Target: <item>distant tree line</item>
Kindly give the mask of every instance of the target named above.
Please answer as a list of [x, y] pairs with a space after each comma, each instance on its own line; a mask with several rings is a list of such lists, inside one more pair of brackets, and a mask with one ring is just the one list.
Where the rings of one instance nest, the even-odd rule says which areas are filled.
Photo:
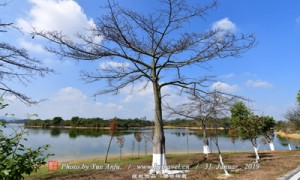
[[276, 127], [277, 131], [281, 131], [287, 133], [300, 133], [300, 107], [295, 107], [297, 108], [292, 108], [286, 113], [285, 117], [287, 120], [288, 121], [283, 121], [281, 120], [276, 123]]
[[[30, 120], [22, 120], [22, 121], [25, 125], [26, 126], [39, 126], [45, 128], [52, 126], [56, 126], [58, 127], [62, 126], [79, 127], [91, 127], [95, 128], [100, 127], [109, 127], [111, 122], [115, 119], [118, 124], [118, 127], [123, 128], [136, 127], [140, 127], [153, 126], [154, 122], [152, 121], [138, 118], [130, 119], [122, 119], [118, 118], [108, 119], [106, 120], [102, 118], [83, 118], [79, 117], [75, 116], [77, 117], [73, 117], [69, 120], [65, 120], [61, 117], [54, 117], [52, 120], [48, 119], [44, 120], [40, 119]], [[164, 120], [164, 124], [165, 126], [188, 127], [198, 127], [200, 126], [198, 121], [196, 120], [192, 120], [184, 119], [176, 118], [178, 119], [170, 120]], [[230, 118], [221, 118], [217, 120], [218, 124], [218, 127], [223, 127], [221, 128], [228, 129], [230, 126]]]
[[0, 122], [7, 123], [17, 123], [24, 124], [29, 120], [26, 119], [22, 119], [10, 120], [0, 119]]
[[91, 127], [95, 128], [100, 127], [109, 127], [111, 122], [114, 120], [117, 122], [119, 127], [121, 128], [138, 127], [153, 126], [153, 122], [146, 120], [137, 118], [133, 119], [125, 119], [115, 118], [106, 120], [102, 118], [83, 118], [79, 117], [75, 116], [77, 117], [73, 117], [69, 120], [65, 120], [61, 117], [55, 117], [51, 120], [47, 119], [48, 120], [35, 119], [37, 120], [30, 120], [26, 121], [25, 126], [40, 126], [44, 128], [50, 127], [51, 126], [55, 126], [59, 127], [61, 126], [80, 127]]
[[[187, 127], [201, 127], [201, 126], [200, 122], [196, 119], [191, 120], [189, 119], [183, 119], [177, 118], [173, 120], [164, 121], [164, 125], [167, 126]], [[221, 128], [228, 129], [229, 129], [230, 125], [230, 118], [228, 117], [224, 118], [217, 118], [217, 119], [214, 125]], [[212, 126], [212, 122], [216, 119], [210, 118], [208, 118], [207, 121], [207, 123], [209, 127]]]

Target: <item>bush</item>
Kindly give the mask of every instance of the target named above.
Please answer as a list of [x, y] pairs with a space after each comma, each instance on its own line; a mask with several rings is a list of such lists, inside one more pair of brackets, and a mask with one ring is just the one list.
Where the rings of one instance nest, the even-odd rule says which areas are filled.
[[[14, 129], [14, 133], [8, 135], [3, 133], [3, 129], [7, 127], [4, 122], [0, 121], [0, 175], [1, 179], [6, 180], [18, 179], [22, 179], [24, 174], [30, 175], [33, 171], [37, 171], [41, 165], [46, 164], [46, 159], [52, 154], [45, 154], [45, 152], [49, 147], [49, 145], [41, 146], [36, 149], [30, 148], [25, 147], [22, 143], [22, 141], [28, 141], [24, 136], [29, 134], [23, 128], [20, 132]], [[2, 99], [0, 97], [0, 109], [6, 108], [7, 104], [4, 104]]]
[[[51, 155], [49, 154], [45, 155], [45, 151], [50, 147], [47, 145], [43, 146], [36, 149], [28, 148], [24, 146], [21, 142], [28, 140], [22, 136], [28, 133], [23, 130], [19, 132], [15, 131], [16, 132], [10, 135], [5, 135], [1, 129], [0, 130], [0, 177], [10, 180], [13, 179], [22, 179], [24, 174], [30, 174], [34, 171], [38, 170], [40, 166], [46, 164], [46, 159]], [[4, 123], [1, 123], [0, 128], [7, 128]]]

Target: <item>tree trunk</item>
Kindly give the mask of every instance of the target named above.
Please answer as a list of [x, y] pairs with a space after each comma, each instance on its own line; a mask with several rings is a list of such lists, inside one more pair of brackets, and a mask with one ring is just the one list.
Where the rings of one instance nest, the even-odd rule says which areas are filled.
[[132, 143], [132, 158], [134, 156], [135, 142], [133, 138]]
[[224, 171], [224, 175], [226, 176], [230, 175], [227, 170], [223, 162], [222, 157], [222, 155], [219, 151], [219, 159], [221, 166], [222, 166]]
[[165, 172], [167, 163], [166, 164], [165, 149], [165, 139], [163, 127], [162, 113], [161, 98], [161, 91], [159, 86], [157, 80], [154, 79], [153, 86], [154, 97], [155, 107], [155, 118], [154, 123], [155, 129], [154, 127], [153, 146], [153, 150], [152, 169], [150, 170], [150, 174], [161, 174]]
[[138, 157], [139, 159], [140, 147], [140, 142], [138, 142]]
[[215, 139], [215, 144], [217, 148], [219, 156], [219, 160], [221, 165], [222, 168], [223, 166], [224, 174], [225, 176], [229, 176], [230, 175], [227, 170], [225, 166], [223, 161], [221, 152], [218, 142], [218, 131], [216, 128], [215, 132], [216, 130], [216, 136], [213, 138], [215, 138], [214, 141]]
[[260, 158], [258, 153], [258, 149], [256, 141], [256, 139], [250, 139], [251, 142], [253, 146], [255, 152], [256, 158], [256, 163], [258, 163], [258, 161]]
[[107, 150], [105, 159], [104, 163], [108, 162], [107, 161], [107, 159], [109, 151], [111, 144], [113, 136], [111, 136], [109, 143], [108, 149]]
[[188, 135], [189, 137], [188, 131], [186, 128], [186, 134], [187, 148], [187, 152], [189, 155], [189, 142]]
[[251, 142], [253, 146], [255, 152], [256, 158], [256, 163], [258, 163], [258, 161], [260, 158], [258, 153], [258, 149], [256, 139], [250, 139]]
[[289, 145], [291, 144], [288, 144], [289, 150], [292, 150], [291, 146]]
[[273, 141], [269, 142], [270, 149], [271, 151], [275, 151], [275, 148], [273, 142], [271, 142]]
[[120, 146], [120, 150], [119, 154], [120, 152], [119, 157], [119, 161], [121, 161], [121, 148]]
[[144, 141], [145, 151], [145, 156], [147, 156], [147, 141], [146, 137]]
[[268, 143], [271, 151], [275, 151], [275, 148], [273, 142], [274, 138], [270, 138], [269, 136], [265, 135], [264, 136]]
[[258, 161], [260, 158], [258, 153], [258, 149], [255, 145], [254, 148], [254, 149], [256, 157], [256, 163], [258, 163]]
[[202, 120], [202, 124], [203, 138], [203, 152], [206, 156], [207, 158], [208, 156], [209, 152], [210, 154], [209, 147], [208, 139], [207, 137], [206, 126], [204, 122], [204, 120]]

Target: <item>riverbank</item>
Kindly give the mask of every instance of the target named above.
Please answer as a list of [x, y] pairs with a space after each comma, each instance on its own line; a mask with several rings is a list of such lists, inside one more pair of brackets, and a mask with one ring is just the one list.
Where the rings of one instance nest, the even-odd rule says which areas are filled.
[[[148, 166], [151, 165], [152, 157], [150, 154], [149, 156], [133, 157], [122, 157], [121, 162], [118, 157], [109, 158], [107, 164], [104, 164], [102, 158], [78, 161], [59, 162], [58, 169], [57, 171], [49, 171], [47, 165], [43, 166], [38, 172], [26, 177], [25, 179], [104, 179], [130, 179], [145, 179], [148, 175]], [[260, 158], [259, 165], [255, 164], [255, 156], [253, 152], [241, 153], [223, 153], [223, 160], [225, 164], [235, 168], [228, 170], [231, 175], [228, 179], [241, 179], [245, 180], [260, 179], [272, 180], [277, 178], [296, 168], [300, 163], [300, 151], [293, 150], [295, 151], [274, 151], [276, 152], [267, 151], [259, 152]], [[188, 168], [189, 172], [180, 175], [182, 180], [185, 176], [188, 179], [214, 179], [223, 178], [224, 171], [218, 168], [219, 164], [218, 154], [210, 154], [208, 159], [204, 158], [203, 154], [197, 153], [191, 154], [168, 154], [167, 157], [168, 166], [176, 168]], [[155, 179], [164, 179], [164, 177], [156, 174]], [[175, 176], [169, 176], [169, 179], [176, 179]]]
[[276, 136], [277, 135], [281, 137], [289, 138], [296, 139], [300, 139], [300, 134], [296, 133], [286, 133], [281, 131], [277, 131], [279, 132], [276, 132]]
[[[95, 129], [104, 130], [108, 130], [111, 128], [107, 127], [93, 127], [69, 126], [49, 126], [45, 127], [39, 126], [33, 126], [27, 125], [24, 127], [29, 128], [41, 128], [48, 129], [46, 128], [55, 129], [55, 128], [62, 129]], [[164, 126], [164, 129], [185, 129], [198, 130], [202, 130], [202, 127], [198, 127], [180, 126]], [[142, 127], [129, 127], [125, 128], [123, 127], [119, 127], [119, 129], [154, 129], [154, 126], [146, 126]], [[221, 127], [217, 129], [224, 130], [224, 128], [222, 127]], [[209, 128], [209, 127], [205, 129], [216, 129], [214, 128]]]

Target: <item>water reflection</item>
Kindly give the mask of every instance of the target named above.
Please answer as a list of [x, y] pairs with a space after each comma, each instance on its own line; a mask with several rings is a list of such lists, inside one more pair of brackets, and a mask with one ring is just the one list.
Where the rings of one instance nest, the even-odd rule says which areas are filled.
[[[96, 157], [102, 157], [105, 155], [108, 144], [110, 138], [108, 130], [90, 129], [41, 129], [36, 128], [32, 129], [27, 129], [29, 132], [28, 140], [25, 145], [33, 148], [46, 144], [51, 144], [50, 152], [56, 155], [50, 159], [66, 160], [71, 159], [80, 159]], [[147, 128], [142, 129], [124, 129], [114, 135], [110, 150], [109, 155], [119, 155], [121, 150], [121, 155], [132, 155], [136, 156], [139, 154], [140, 156], [152, 153], [152, 144], [153, 129]], [[167, 153], [177, 153], [181, 152], [185, 153], [202, 152], [202, 130], [176, 129], [165, 129], [166, 145]], [[233, 139], [228, 136], [228, 131], [218, 131], [218, 137], [219, 145], [222, 151], [252, 151], [252, 144], [248, 141], [243, 141], [239, 139]], [[288, 145], [289, 143], [292, 149], [299, 149], [300, 145], [300, 140], [289, 139], [276, 136], [274, 142], [275, 148], [278, 150], [288, 150]], [[260, 146], [260, 150], [269, 150], [269, 145], [263, 140], [258, 139]], [[216, 149], [210, 137], [209, 137], [211, 150], [215, 153]], [[120, 150], [120, 137], [124, 137], [124, 142]], [[12, 132], [10, 129], [5, 129], [6, 133]], [[22, 125], [13, 125], [16, 127], [22, 127]], [[140, 133], [141, 137], [136, 136]]]
[[50, 133], [52, 137], [59, 137], [60, 133], [61, 135], [61, 130], [56, 128], [54, 128], [50, 130]]

